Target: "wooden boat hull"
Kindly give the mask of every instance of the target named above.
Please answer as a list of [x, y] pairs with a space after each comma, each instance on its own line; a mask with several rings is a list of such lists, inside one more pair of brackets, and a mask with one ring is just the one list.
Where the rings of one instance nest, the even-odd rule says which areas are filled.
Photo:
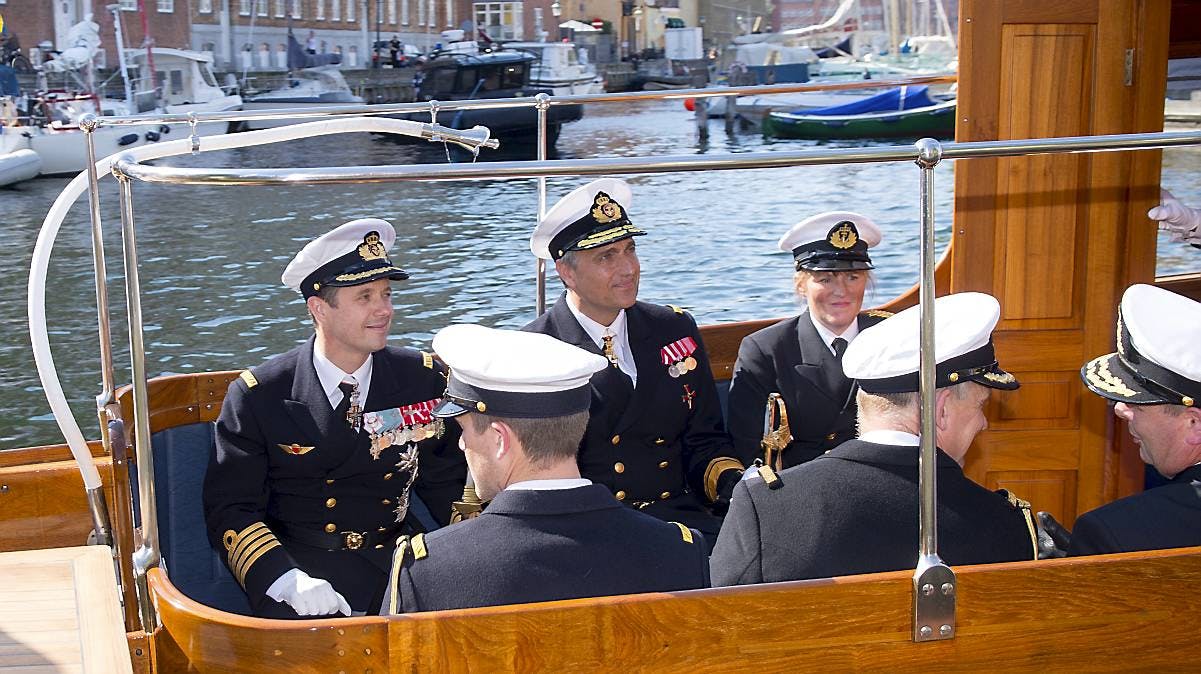
[[814, 115], [777, 112], [771, 112], [764, 118], [763, 133], [768, 136], [797, 139], [860, 139], [883, 138], [917, 138], [921, 137], [954, 138], [956, 103], [952, 101], [925, 108], [858, 115]]

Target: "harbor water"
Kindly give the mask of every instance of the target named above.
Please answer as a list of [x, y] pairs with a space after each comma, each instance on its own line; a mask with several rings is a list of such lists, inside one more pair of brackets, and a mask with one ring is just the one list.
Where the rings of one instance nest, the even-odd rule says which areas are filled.
[[[349, 219], [378, 216], [395, 224], [399, 236], [391, 258], [412, 275], [394, 286], [395, 314], [392, 343], [428, 349], [434, 331], [456, 321], [517, 329], [534, 317], [534, 260], [527, 245], [537, 206], [536, 180], [269, 187], [187, 187], [134, 184], [148, 372], [153, 375], [247, 368], [292, 347], [312, 332], [302, 299], [279, 283], [282, 269], [305, 241]], [[845, 209], [866, 213], [880, 224], [886, 238], [873, 253], [877, 268], [869, 304], [883, 303], [913, 285], [918, 279], [918, 168], [905, 163], [632, 176], [631, 219], [650, 234], [637, 240], [643, 270], [640, 298], [689, 308], [701, 325], [795, 314], [790, 256], [776, 249], [776, 240], [791, 224], [822, 210]], [[0, 449], [63, 442], [41, 390], [30, 351], [26, 313], [28, 268], [41, 221], [67, 179], [40, 179], [0, 191], [4, 247], [0, 265], [14, 292], [0, 307], [0, 406]], [[101, 389], [90, 227], [84, 198], [66, 220], [51, 258], [46, 311], [56, 367], [85, 436], [98, 437], [93, 399]], [[711, 120], [708, 140], [698, 140], [693, 118], [677, 100], [589, 107], [583, 120], [563, 128], [557, 156], [576, 158], [678, 154], [702, 155], [795, 149], [806, 141], [772, 141], [750, 132], [726, 133], [720, 120]], [[231, 167], [324, 166], [446, 162], [443, 147], [400, 144], [370, 135], [342, 135], [168, 160], [175, 165]], [[112, 178], [103, 179], [102, 200], [117, 381], [130, 378], [117, 189]], [[1191, 206], [1201, 205], [1201, 148], [1165, 150], [1162, 184]], [[954, 166], [947, 162], [936, 173], [936, 212], [940, 252], [949, 240]], [[1198, 270], [1201, 251], [1160, 238], [1159, 274]], [[548, 179], [548, 205], [586, 180]], [[562, 291], [552, 269], [547, 282], [551, 302]]]

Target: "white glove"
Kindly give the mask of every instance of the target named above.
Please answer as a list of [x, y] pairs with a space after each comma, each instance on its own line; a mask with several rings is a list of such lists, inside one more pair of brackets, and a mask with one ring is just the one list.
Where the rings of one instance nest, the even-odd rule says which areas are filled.
[[1201, 244], [1201, 234], [1198, 229], [1201, 225], [1201, 210], [1196, 209], [1186, 206], [1173, 196], [1169, 191], [1161, 189], [1161, 203], [1148, 211], [1148, 217], [1159, 222], [1159, 229], [1172, 233], [1172, 241], [1196, 244]]
[[310, 577], [306, 572], [294, 567], [276, 579], [266, 591], [266, 595], [275, 600], [286, 603], [301, 616], [330, 615], [339, 612], [347, 616], [351, 616], [351, 608], [342, 595], [336, 591], [327, 580]]

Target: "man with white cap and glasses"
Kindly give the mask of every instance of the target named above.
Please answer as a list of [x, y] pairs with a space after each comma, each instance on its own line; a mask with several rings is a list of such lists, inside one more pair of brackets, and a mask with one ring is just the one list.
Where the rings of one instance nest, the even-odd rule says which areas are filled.
[[548, 211], [531, 236], [531, 251], [538, 257], [552, 262], [567, 291], [551, 309], [523, 329], [546, 334], [605, 357], [609, 365], [591, 378], [593, 394], [590, 422], [580, 449], [579, 466], [584, 477], [609, 488], [619, 501], [664, 520], [682, 522], [714, 539], [721, 521], [710, 509], [721, 510], [742, 473], [743, 463], [733, 458], [707, 356], [694, 319], [680, 308], [638, 302], [640, 267], [634, 237], [646, 234], [632, 222], [627, 211], [633, 197], [627, 182], [605, 177], [574, 190]]
[[1127, 422], [1129, 431], [1140, 448], [1141, 458], [1169, 480], [1166, 484], [1118, 500], [1084, 514], [1076, 520], [1068, 550], [1070, 555], [1100, 554], [1201, 545], [1201, 395], [1201, 303], [1153, 286], [1140, 284], [1127, 288], [1120, 302], [1117, 325], [1117, 351], [1088, 361], [1080, 373], [1089, 390], [1114, 402], [1114, 414]]
[[[812, 216], [794, 225], [779, 241], [779, 249], [791, 254], [795, 264], [794, 289], [806, 306], [802, 313], [746, 336], [740, 346], [729, 393], [728, 427], [740, 459], [748, 464], [758, 457], [777, 470], [804, 463], [854, 437], [856, 412], [854, 382], [843, 374], [841, 358], [861, 330], [878, 323], [890, 314], [880, 311], [861, 311], [870, 272], [874, 267], [868, 251], [882, 240], [880, 229], [871, 219], [858, 213], [837, 210]], [[784, 409], [780, 425], [792, 439], [767, 458], [759, 447], [763, 437], [765, 406], [771, 393], [779, 393]]]
[[345, 223], [306, 245], [284, 270], [282, 283], [304, 296], [316, 333], [298, 347], [242, 374], [230, 384], [216, 427], [216, 442], [204, 483], [204, 506], [210, 538], [247, 594], [255, 616], [282, 618], [361, 613], [377, 608], [394, 544], [399, 535], [436, 528], [449, 518], [451, 501], [461, 493], [465, 476], [464, 460], [456, 448], [457, 428], [448, 432], [431, 413], [445, 386], [444, 368], [429, 355], [415, 350], [386, 346], [392, 318], [391, 281], [409, 277], [387, 257], [396, 235], [392, 224], [375, 218]]
[[[920, 307], [914, 306], [863, 331], [844, 353], [843, 365], [847, 375], [858, 380], [859, 437], [807, 463], [781, 472], [772, 484], [753, 477], [737, 486], [711, 561], [714, 586], [814, 578], [915, 568], [918, 548], [919, 346]], [[999, 367], [990, 335], [999, 318], [999, 305], [993, 297], [979, 293], [961, 293], [938, 298], [935, 303], [935, 422], [937, 437], [937, 510], [939, 554], [950, 566], [1036, 559], [1037, 553], [1036, 529], [1027, 504], [1003, 490], [994, 492], [974, 483], [962, 471], [965, 456], [976, 435], [988, 426], [983, 410], [991, 389], [1012, 390], [1019, 386], [1014, 376]]]
[[664, 522], [622, 506], [606, 488], [581, 477], [575, 457], [588, 420], [592, 376], [610, 365], [605, 358], [540, 334], [492, 329], [476, 325], [453, 325], [436, 333], [433, 347], [451, 368], [446, 392], [433, 413], [462, 427], [460, 442], [481, 500], [491, 501], [480, 516], [428, 534], [402, 538], [396, 548], [383, 608], [385, 614], [521, 603], [632, 593], [693, 589], [708, 586], [707, 550], [699, 532], [684, 525]]

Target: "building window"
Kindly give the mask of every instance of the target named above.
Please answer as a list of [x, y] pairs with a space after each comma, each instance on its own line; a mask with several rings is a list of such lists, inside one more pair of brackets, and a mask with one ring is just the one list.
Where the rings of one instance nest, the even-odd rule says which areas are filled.
[[298, 19], [302, 18], [301, 5], [301, 0], [291, 0], [291, 18]]
[[199, 0], [198, 5], [198, 12], [204, 14], [208, 14], [212, 13], [212, 0]]
[[239, 16], [248, 16], [251, 14], [251, 10], [252, 0], [240, 0], [239, 5]]
[[401, 0], [401, 24], [407, 26], [410, 22], [410, 0]]
[[341, 6], [342, 0], [331, 0], [331, 4], [330, 21], [339, 21], [341, 18]]
[[285, 44], [277, 44], [275, 55], [277, 68], [286, 69], [288, 64], [287, 61], [287, 48]]
[[347, 22], [355, 22], [355, 7], [358, 1], [359, 0], [347, 0], [345, 13]]
[[396, 15], [396, 0], [388, 0], [387, 9], [387, 23], [392, 24], [397, 24]]
[[325, 0], [315, 0], [315, 18], [318, 20], [325, 20]]
[[174, 13], [174, 0], [157, 0], [156, 6], [159, 13]]
[[283, 18], [285, 15], [285, 0], [275, 0], [274, 7], [274, 16], [277, 18]]
[[453, 20], [454, 12], [453, 8], [454, 6], [454, 0], [446, 0], [445, 5], [445, 25], [449, 28], [454, 28], [454, 18]]
[[347, 63], [348, 67], [354, 67], [358, 66], [358, 51], [356, 46], [350, 46], [348, 50]]
[[120, 0], [119, 6], [122, 11], [137, 11], [137, 0]]
[[268, 0], [255, 0], [256, 4], [257, 12], [257, 16], [264, 17], [268, 16]]
[[417, 23], [420, 26], [426, 26], [426, 4], [427, 0], [417, 0], [417, 10], [418, 14]]
[[523, 40], [522, 7], [522, 2], [474, 2], [475, 22], [477, 29], [483, 29], [490, 38], [497, 40]]

